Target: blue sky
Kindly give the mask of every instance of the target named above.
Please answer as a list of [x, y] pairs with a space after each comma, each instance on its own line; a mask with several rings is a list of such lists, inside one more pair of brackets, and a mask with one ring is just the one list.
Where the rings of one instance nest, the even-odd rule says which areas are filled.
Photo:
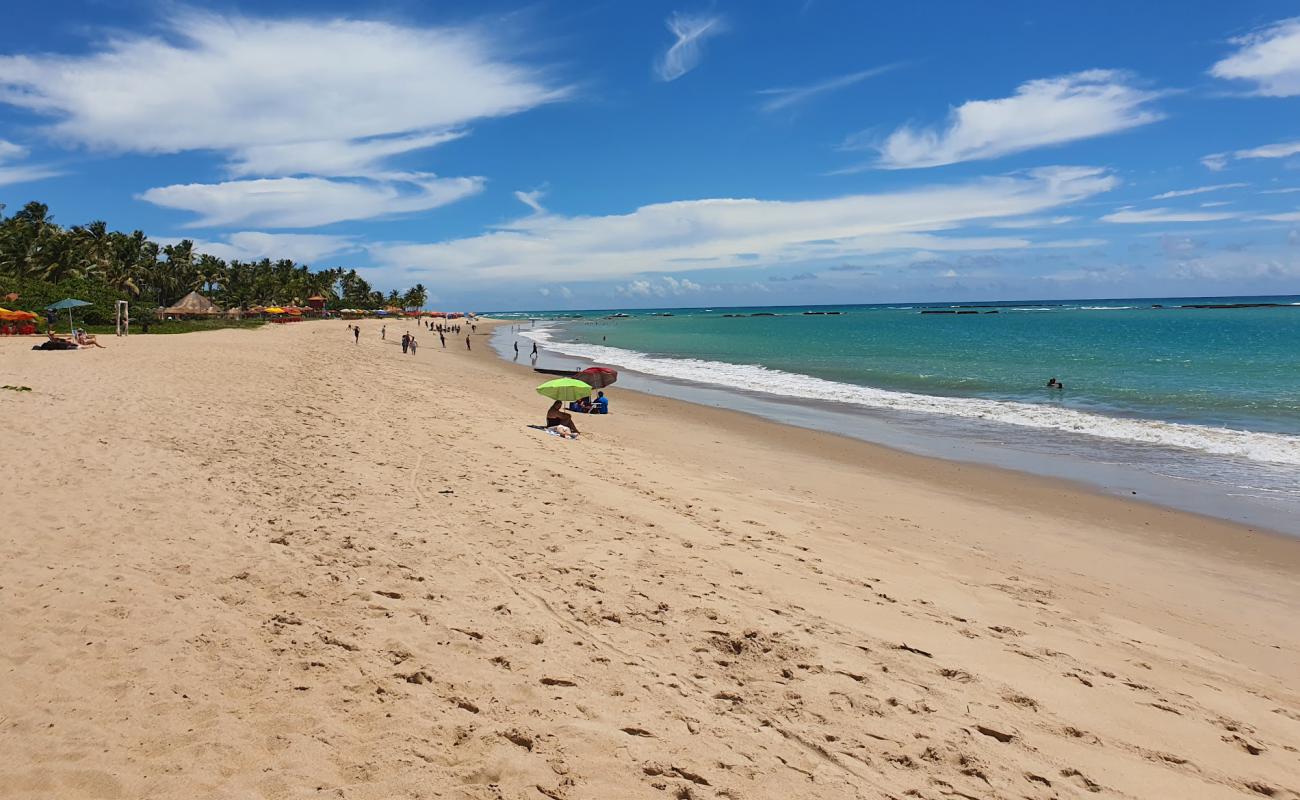
[[8, 9], [0, 34], [0, 199], [11, 211], [38, 198], [66, 225], [98, 219], [166, 241], [189, 237], [223, 258], [292, 257], [318, 266], [353, 265], [384, 289], [424, 282], [435, 306], [508, 309], [1295, 293], [1300, 290], [1300, 19], [1295, 2], [885, 3], [831, 2], [381, 3], [277, 2], [184, 4], [127, 0], [49, 0]]

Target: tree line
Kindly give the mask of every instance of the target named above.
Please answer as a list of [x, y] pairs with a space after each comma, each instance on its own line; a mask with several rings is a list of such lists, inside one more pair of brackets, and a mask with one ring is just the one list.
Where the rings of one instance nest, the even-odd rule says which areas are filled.
[[422, 308], [428, 298], [422, 283], [404, 291], [377, 291], [353, 269], [340, 267], [315, 270], [289, 259], [225, 260], [196, 250], [190, 239], [164, 246], [149, 240], [141, 230], [126, 233], [108, 230], [103, 220], [65, 228], [55, 223], [45, 203], [30, 202], [9, 217], [0, 203], [0, 298], [17, 293], [17, 301], [0, 300], [5, 308], [37, 311], [62, 298], [73, 297], [93, 303], [85, 315], [90, 322], [107, 322], [113, 317], [115, 300], [129, 300], [136, 315], [173, 304], [191, 291], [199, 291], [223, 308], [282, 305], [304, 305], [313, 294], [326, 298], [326, 308]]

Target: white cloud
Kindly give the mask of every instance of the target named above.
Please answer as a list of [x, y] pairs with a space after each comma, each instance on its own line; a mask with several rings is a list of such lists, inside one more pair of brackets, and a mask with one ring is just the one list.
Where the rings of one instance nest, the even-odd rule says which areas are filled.
[[1229, 160], [1229, 154], [1224, 153], [1208, 154], [1200, 159], [1201, 164], [1210, 170], [1216, 172], [1221, 171], [1226, 168]]
[[1019, 86], [1012, 97], [966, 102], [952, 111], [944, 129], [901, 127], [875, 148], [881, 153], [875, 167], [889, 169], [928, 167], [989, 158], [1114, 133], [1160, 120], [1163, 115], [1147, 107], [1159, 94], [1135, 87], [1129, 74], [1112, 70], [1091, 70], [1052, 78], [1030, 81]]
[[1097, 238], [1082, 238], [1078, 239], [1071, 239], [1053, 240], [1034, 244], [1034, 247], [1050, 249], [1067, 249], [1086, 248], [1103, 246], [1109, 243], [1108, 240]]
[[[387, 155], [435, 144], [474, 120], [511, 114], [566, 97], [568, 89], [556, 86], [536, 70], [507, 60], [502, 46], [484, 30], [469, 28], [428, 28], [342, 18], [266, 19], [185, 11], [165, 19], [160, 35], [116, 34], [97, 51], [78, 55], [0, 56], [0, 101], [56, 119], [51, 129], [54, 139], [117, 151], [153, 153], [211, 150], [232, 154], [235, 174], [355, 173]], [[397, 137], [376, 142], [372, 137]]]
[[1245, 80], [1255, 84], [1254, 93], [1262, 96], [1281, 97], [1300, 95], [1300, 18], [1291, 18], [1271, 24], [1244, 36], [1234, 38], [1230, 41], [1240, 47], [1236, 52], [1213, 65], [1209, 73], [1222, 79]]
[[1211, 201], [1209, 202], [1204, 202], [1200, 203], [1200, 207], [1205, 208], [1210, 208], [1226, 206], [1232, 204], [1232, 201]]
[[465, 132], [453, 131], [438, 132], [352, 141], [323, 140], [280, 144], [255, 145], [239, 149], [228, 168], [233, 176], [316, 174], [332, 176], [350, 176], [365, 175], [380, 171], [383, 161], [389, 157], [434, 146], [463, 137]]
[[1278, 222], [1300, 222], [1300, 211], [1292, 211], [1283, 213], [1259, 216], [1259, 219]]
[[1300, 154], [1300, 141], [1293, 141], [1266, 145], [1237, 151], [1233, 155], [1239, 159], [1268, 158], [1285, 158], [1293, 155]]
[[[266, 258], [287, 258], [300, 262], [315, 262], [327, 256], [359, 248], [352, 237], [312, 234], [277, 234], [261, 232], [246, 231], [232, 233], [217, 241], [194, 241], [196, 251], [227, 260], [251, 261]], [[175, 244], [179, 239], [170, 238], [156, 240], [161, 244]]]
[[693, 270], [745, 267], [839, 259], [894, 250], [964, 250], [1022, 248], [1032, 243], [1015, 237], [937, 235], [956, 228], [1002, 218], [1041, 213], [1112, 189], [1118, 179], [1102, 170], [1079, 167], [1055, 167], [952, 185], [939, 185], [894, 192], [802, 201], [769, 201], [754, 199], [713, 199], [671, 202], [644, 206], [628, 214], [591, 217], [569, 217], [553, 214], [533, 215], [473, 237], [428, 244], [379, 244], [370, 251], [377, 262], [388, 267], [472, 280], [565, 276], [569, 281], [619, 277], [641, 273], [678, 271], [688, 262]]
[[1073, 216], [1056, 216], [1054, 217], [1029, 217], [1017, 219], [1000, 220], [989, 223], [989, 227], [999, 229], [1028, 229], [1043, 228], [1063, 224], [1079, 219]]
[[675, 12], [666, 21], [666, 25], [677, 39], [655, 63], [655, 71], [660, 80], [667, 81], [676, 80], [697, 66], [702, 57], [702, 44], [708, 38], [725, 31], [725, 21], [721, 16], [691, 15]]
[[1205, 186], [1189, 189], [1168, 191], [1154, 196], [1150, 199], [1158, 200], [1189, 196], [1229, 189], [1244, 188], [1250, 184], [1244, 183], [1228, 183], [1222, 184]]
[[545, 189], [535, 189], [530, 191], [524, 191], [518, 190], [514, 192], [514, 196], [522, 203], [529, 207], [536, 213], [540, 214], [545, 213], [545, 208], [541, 205], [540, 200], [545, 194]]
[[15, 161], [25, 158], [29, 152], [27, 148], [0, 138], [0, 186], [34, 181], [63, 174], [54, 168], [41, 165], [6, 165], [5, 161]]
[[1285, 188], [1266, 190], [1262, 190], [1260, 194], [1287, 194], [1300, 192], [1300, 187], [1288, 187], [1290, 188]]
[[242, 180], [213, 184], [181, 184], [149, 189], [138, 197], [156, 205], [197, 213], [201, 217], [186, 227], [220, 227], [250, 224], [274, 228], [312, 227], [343, 221], [428, 210], [477, 194], [484, 186], [483, 178], [441, 178], [425, 173], [383, 175], [380, 179], [334, 180], [313, 177]]
[[1201, 162], [1204, 166], [1213, 171], [1221, 171], [1226, 168], [1232, 159], [1265, 159], [1286, 158], [1300, 153], [1300, 141], [1291, 141], [1271, 144], [1229, 152], [1209, 154], [1201, 158]]
[[773, 112], [791, 107], [825, 94], [849, 87], [869, 78], [877, 76], [898, 68], [901, 64], [895, 63], [839, 76], [801, 87], [762, 89], [758, 93], [772, 97], [761, 105], [761, 109], [766, 112]]
[[1186, 211], [1166, 208], [1154, 208], [1143, 210], [1125, 209], [1100, 217], [1102, 222], [1128, 224], [1167, 223], [1187, 223], [1215, 221], [1238, 218], [1240, 214], [1233, 212]]
[[703, 287], [699, 284], [684, 278], [680, 279], [664, 275], [657, 281], [641, 279], [635, 280], [627, 284], [616, 287], [616, 292], [621, 295], [632, 297], [659, 297], [678, 296], [701, 291]]

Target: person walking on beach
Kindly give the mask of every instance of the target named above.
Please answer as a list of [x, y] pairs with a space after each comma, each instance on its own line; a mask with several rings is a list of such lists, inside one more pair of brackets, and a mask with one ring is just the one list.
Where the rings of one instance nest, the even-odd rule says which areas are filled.
[[415, 356], [417, 346], [417, 342], [415, 337], [411, 335], [409, 342], [410, 354]]
[[472, 350], [471, 346], [470, 337], [468, 334], [465, 339], [467, 350]]
[[445, 336], [440, 330], [439, 335], [440, 343], [443, 349], [447, 348], [446, 347], [446, 341]]
[[355, 325], [357, 326], [352, 326], [354, 337], [354, 342], [359, 345], [359, 338], [360, 332], [359, 325]]
[[534, 342], [532, 348], [531, 355], [531, 359], [535, 361], [538, 357], [538, 347], [536, 342]]
[[517, 339], [513, 344], [514, 353], [514, 357], [516, 361], [519, 356], [519, 347]]
[[381, 340], [386, 340], [386, 325], [384, 325], [381, 329]]
[[405, 354], [409, 351], [410, 336], [409, 332], [404, 334], [403, 335], [401, 341], [402, 352]]

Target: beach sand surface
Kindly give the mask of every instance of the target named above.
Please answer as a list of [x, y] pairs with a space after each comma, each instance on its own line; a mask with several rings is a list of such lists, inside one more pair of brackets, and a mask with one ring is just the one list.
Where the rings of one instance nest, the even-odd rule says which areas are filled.
[[106, 341], [104, 351], [30, 352], [30, 341], [0, 341], [0, 383], [31, 386], [32, 392], [0, 391], [0, 609], [0, 798], [1034, 798], [1300, 798], [1300, 546], [1295, 540], [996, 469], [936, 461], [737, 414], [612, 390], [614, 414], [578, 420], [584, 437], [572, 442], [527, 428], [545, 416], [535, 374], [496, 359], [483, 335], [439, 345], [426, 331], [416, 356], [404, 356], [394, 340], [407, 325], [364, 322], [359, 346], [338, 321]]

